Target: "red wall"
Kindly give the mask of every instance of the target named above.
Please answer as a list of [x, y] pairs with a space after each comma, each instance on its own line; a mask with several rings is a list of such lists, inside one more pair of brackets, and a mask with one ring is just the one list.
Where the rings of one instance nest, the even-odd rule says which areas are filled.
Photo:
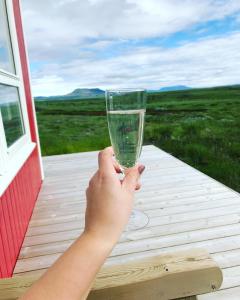
[[34, 206], [39, 190], [41, 183], [41, 179], [37, 147], [35, 149], [29, 158], [25, 163], [18, 174], [0, 199], [0, 268], [2, 277], [7, 277], [11, 276], [21, 247]]
[[[27, 228], [41, 184], [41, 176], [38, 150], [37, 145], [34, 150], [22, 167], [5, 192], [0, 198], [0, 277], [10, 277], [12, 274]], [[32, 100], [28, 70], [28, 66], [24, 44], [24, 40], [19, 3], [19, 0], [11, 0], [13, 1], [16, 26], [23, 73], [25, 91], [32, 141], [37, 142], [36, 128], [34, 121], [34, 108], [32, 104]]]
[[28, 113], [29, 120], [30, 124], [30, 128], [32, 140], [33, 142], [37, 142], [36, 131], [34, 119], [34, 109], [32, 103], [32, 98], [30, 86], [30, 81], [28, 71], [28, 63], [26, 53], [24, 38], [22, 23], [21, 17], [19, 0], [12, 0], [13, 2], [15, 19], [17, 35], [20, 53], [21, 63], [23, 75], [23, 76], [26, 98]]

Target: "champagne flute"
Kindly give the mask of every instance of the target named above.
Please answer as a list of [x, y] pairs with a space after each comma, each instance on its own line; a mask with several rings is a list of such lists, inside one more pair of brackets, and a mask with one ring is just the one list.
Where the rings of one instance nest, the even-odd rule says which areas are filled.
[[[142, 148], [143, 138], [144, 121], [146, 109], [146, 101], [147, 95], [145, 90], [141, 89], [119, 89], [115, 90], [106, 90], [106, 105], [109, 133], [111, 142], [115, 155], [115, 157], [121, 168], [123, 175], [127, 170], [129, 168], [135, 166], [140, 156]], [[146, 226], [148, 222], [148, 218], [146, 214], [137, 210], [133, 210], [127, 229], [128, 230], [140, 229]]]

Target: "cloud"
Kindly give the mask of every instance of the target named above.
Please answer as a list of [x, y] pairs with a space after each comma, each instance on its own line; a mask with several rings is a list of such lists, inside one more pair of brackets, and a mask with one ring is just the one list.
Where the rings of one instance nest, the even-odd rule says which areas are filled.
[[[186, 84], [192, 86], [208, 86], [234, 83], [239, 82], [240, 40], [238, 32], [232, 32], [228, 36], [205, 38], [194, 42], [186, 41], [177, 44], [173, 47], [151, 45], [150, 40], [164, 39], [178, 32], [188, 31], [195, 26], [209, 22], [223, 20], [227, 17], [239, 18], [240, 10], [240, 0], [234, 0], [135, 0], [87, 0], [83, 1], [73, 0], [44, 0], [38, 1], [22, 0], [24, 21], [29, 52], [32, 65], [33, 89], [35, 95], [46, 95], [66, 93], [77, 87], [105, 87], [141, 86], [151, 88], [158, 88], [165, 85]], [[200, 32], [204, 33], [203, 27]]]
[[32, 84], [33, 82], [33, 91], [34, 95], [62, 95], [66, 93], [66, 85], [65, 81], [61, 76], [57, 75], [42, 75], [42, 76], [38, 78], [34, 78]]
[[211, 20], [216, 20], [240, 11], [240, 0], [204, 0], [200, 1], [190, 0], [140, 0], [88, 0], [84, 1], [68, 0], [54, 1], [56, 0], [44, 0], [38, 1], [26, 0], [22, 0], [23, 6], [23, 11], [26, 27], [26, 33], [29, 46], [33, 59], [40, 58], [47, 58], [56, 52], [61, 57], [68, 54], [68, 51], [73, 52], [77, 55], [77, 49], [70, 49], [74, 47], [80, 47], [84, 44], [86, 39], [136, 39], [165, 36], [172, 33], [183, 30], [194, 24]]
[[[46, 66], [37, 76], [43, 79], [33, 79], [34, 95], [60, 94], [60, 91], [70, 91], [77, 87], [92, 87], [97, 86], [103, 88], [130, 87], [145, 87], [155, 89], [165, 86], [182, 84], [194, 87], [223, 85], [228, 84], [234, 84], [239, 81], [240, 73], [240, 53], [239, 49], [240, 41], [240, 33], [235, 33], [225, 38], [206, 39], [182, 45], [176, 48], [167, 49], [159, 47], [142, 47], [134, 48], [117, 57], [98, 59], [77, 59], [67, 63], [52, 65], [52, 67]], [[47, 72], [52, 80], [44, 75]], [[61, 81], [55, 75], [61, 76]]]

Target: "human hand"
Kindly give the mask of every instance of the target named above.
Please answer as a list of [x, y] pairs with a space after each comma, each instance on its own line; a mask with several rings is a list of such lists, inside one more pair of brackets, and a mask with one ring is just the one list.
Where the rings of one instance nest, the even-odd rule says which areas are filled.
[[140, 188], [139, 182], [139, 178], [145, 167], [142, 164], [129, 169], [123, 180], [120, 180], [118, 175], [119, 171], [119, 168], [113, 158], [113, 151], [110, 146], [99, 153], [99, 169], [95, 174], [90, 181], [86, 192], [87, 200], [87, 206], [85, 220], [85, 233], [87, 233], [102, 241], [105, 241], [112, 246], [116, 243], [128, 221], [132, 210], [135, 190]]

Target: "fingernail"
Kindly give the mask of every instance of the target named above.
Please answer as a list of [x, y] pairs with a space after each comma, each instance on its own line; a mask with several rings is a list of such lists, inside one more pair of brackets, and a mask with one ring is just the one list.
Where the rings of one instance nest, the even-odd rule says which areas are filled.
[[145, 169], [145, 167], [146, 166], [142, 165], [138, 167], [138, 171], [140, 175], [142, 174]]

